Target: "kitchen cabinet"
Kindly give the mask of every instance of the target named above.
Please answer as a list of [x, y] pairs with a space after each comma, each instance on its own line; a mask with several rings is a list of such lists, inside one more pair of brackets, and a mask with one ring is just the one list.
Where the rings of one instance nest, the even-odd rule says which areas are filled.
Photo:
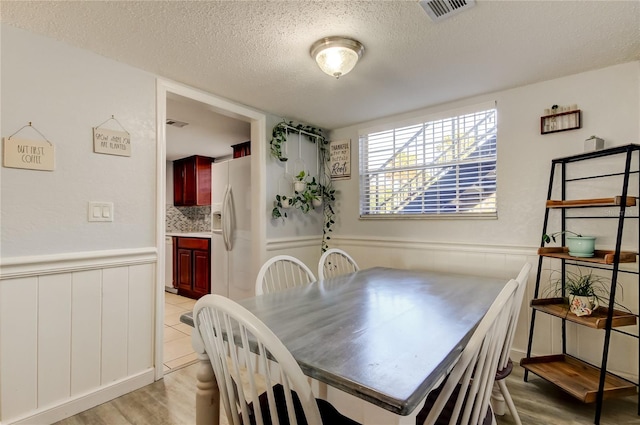
[[202, 206], [211, 204], [211, 165], [214, 159], [209, 157], [199, 156], [197, 155], [174, 161], [174, 182], [174, 206]]
[[210, 293], [210, 286], [211, 254], [210, 239], [200, 238], [176, 237], [175, 260], [175, 282], [177, 282], [178, 294], [184, 296], [194, 299], [198, 299], [203, 296]]

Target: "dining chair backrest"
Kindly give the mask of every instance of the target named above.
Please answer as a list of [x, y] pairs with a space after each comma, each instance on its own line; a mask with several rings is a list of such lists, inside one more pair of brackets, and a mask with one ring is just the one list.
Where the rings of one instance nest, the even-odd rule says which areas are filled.
[[318, 277], [320, 280], [358, 271], [359, 267], [353, 258], [346, 252], [340, 249], [333, 248], [324, 252], [319, 260], [318, 269]]
[[425, 405], [417, 417], [416, 424], [459, 424], [476, 425], [483, 424], [489, 417], [494, 424], [493, 412], [489, 411], [489, 404], [497, 366], [506, 335], [508, 319], [518, 286], [516, 280], [510, 280], [497, 297], [475, 330], [455, 365], [442, 385], [428, 396]]
[[[512, 373], [513, 364], [510, 358], [510, 354], [525, 293], [526, 293], [528, 277], [531, 267], [531, 263], [525, 263], [516, 279], [518, 285], [509, 317], [508, 318], [507, 331], [505, 340], [495, 376], [495, 386], [498, 392], [494, 392], [494, 398], [493, 405], [497, 412], [504, 413], [503, 402], [510, 411], [512, 418], [516, 425], [522, 425], [517, 409], [506, 384], [506, 378]], [[496, 396], [502, 394], [502, 399]]]
[[316, 280], [312, 271], [301, 261], [293, 256], [283, 255], [279, 255], [270, 259], [261, 267], [256, 280], [256, 295], [278, 291], [293, 287], [306, 285]]
[[[249, 311], [235, 302], [223, 296], [209, 294], [199, 299], [194, 308], [194, 327], [204, 346], [211, 363], [219, 387], [221, 404], [224, 408], [229, 424], [234, 425], [253, 423], [260, 425], [264, 423], [263, 418], [271, 418], [272, 424], [283, 423], [283, 415], [288, 416], [289, 424], [296, 425], [298, 421], [295, 406], [295, 398], [299, 399], [306, 421], [310, 424], [322, 424], [319, 408], [307, 379], [292, 355], [279, 339], [265, 324]], [[257, 356], [259, 362], [242, 360], [251, 358], [252, 350]], [[286, 405], [286, 410], [282, 408], [282, 404]], [[274, 361], [278, 367], [273, 367]]]
[[530, 263], [525, 263], [516, 279], [518, 286], [510, 314], [505, 341], [498, 367], [499, 370], [506, 368], [509, 361], [510, 353], [518, 322], [520, 312], [526, 290], [529, 273], [532, 266]]

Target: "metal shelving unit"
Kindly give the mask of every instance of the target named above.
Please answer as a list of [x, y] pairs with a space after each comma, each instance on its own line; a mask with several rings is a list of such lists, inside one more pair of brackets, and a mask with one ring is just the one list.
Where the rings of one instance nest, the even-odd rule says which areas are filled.
[[[550, 211], [559, 209], [562, 232], [566, 230], [566, 221], [574, 219], [586, 219], [617, 220], [617, 232], [614, 250], [597, 250], [593, 258], [575, 257], [571, 256], [565, 246], [565, 236], [562, 234], [562, 247], [544, 247], [544, 241], [540, 247], [536, 283], [532, 308], [527, 357], [520, 361], [525, 370], [524, 380], [528, 381], [529, 371], [553, 383], [576, 398], [586, 403], [596, 403], [594, 424], [599, 424], [604, 400], [611, 397], [637, 395], [639, 384], [608, 372], [607, 367], [612, 332], [617, 332], [635, 338], [640, 351], [640, 339], [637, 332], [631, 333], [621, 329], [626, 326], [637, 326], [638, 315], [615, 309], [616, 291], [619, 273], [630, 273], [636, 276], [636, 281], [640, 285], [640, 277], [638, 271], [620, 270], [620, 263], [636, 263], [638, 252], [621, 251], [625, 220], [638, 220], [638, 215], [627, 214], [627, 209], [636, 205], [640, 193], [629, 194], [630, 178], [635, 177], [634, 192], [640, 191], [640, 145], [631, 144], [552, 160], [542, 235], [546, 234]], [[553, 258], [560, 262], [562, 297], [565, 293], [566, 265], [610, 271], [610, 298], [607, 306], [602, 307], [590, 317], [579, 317], [570, 312], [563, 298], [539, 299], [542, 268], [544, 258]], [[602, 350], [602, 362], [598, 365], [591, 364], [567, 353], [567, 321], [605, 332]], [[562, 353], [543, 356], [531, 357], [536, 317], [538, 312], [561, 318]], [[582, 182], [605, 178], [622, 179], [621, 187], [611, 187], [612, 191], [622, 191], [609, 198], [579, 199], [567, 199], [568, 186], [575, 182]], [[567, 178], [567, 168], [576, 163], [600, 158], [615, 157], [624, 157], [624, 171], [573, 178]], [[552, 199], [556, 169], [560, 170], [560, 181], [561, 199]], [[567, 216], [567, 211], [575, 208], [589, 209], [589, 215]], [[640, 235], [635, 235], [636, 249]], [[637, 410], [640, 416], [640, 396]]]

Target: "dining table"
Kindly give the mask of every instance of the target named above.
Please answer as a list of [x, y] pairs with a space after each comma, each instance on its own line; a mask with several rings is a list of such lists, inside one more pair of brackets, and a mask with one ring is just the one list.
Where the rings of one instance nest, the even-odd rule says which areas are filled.
[[[285, 290], [239, 300], [238, 303], [253, 313], [275, 333], [292, 354], [306, 375], [398, 415], [409, 415], [454, 365], [477, 325], [507, 282], [507, 278], [495, 278], [453, 273], [375, 267]], [[217, 384], [210, 363], [197, 332], [193, 332], [192, 343], [200, 361], [197, 377], [196, 404], [196, 424], [218, 424], [220, 404]], [[192, 312], [181, 315], [181, 322], [194, 326]]]

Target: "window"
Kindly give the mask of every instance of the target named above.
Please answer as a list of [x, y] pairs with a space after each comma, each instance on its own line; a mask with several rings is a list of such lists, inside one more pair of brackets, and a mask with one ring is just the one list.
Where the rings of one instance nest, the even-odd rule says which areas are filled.
[[415, 125], [403, 126], [381, 131], [370, 131], [360, 135], [360, 216], [364, 218], [371, 217], [430, 217], [455, 216], [462, 217], [497, 216], [496, 199], [497, 122], [495, 104], [472, 107], [471, 111], [449, 113], [443, 118], [432, 119]]

